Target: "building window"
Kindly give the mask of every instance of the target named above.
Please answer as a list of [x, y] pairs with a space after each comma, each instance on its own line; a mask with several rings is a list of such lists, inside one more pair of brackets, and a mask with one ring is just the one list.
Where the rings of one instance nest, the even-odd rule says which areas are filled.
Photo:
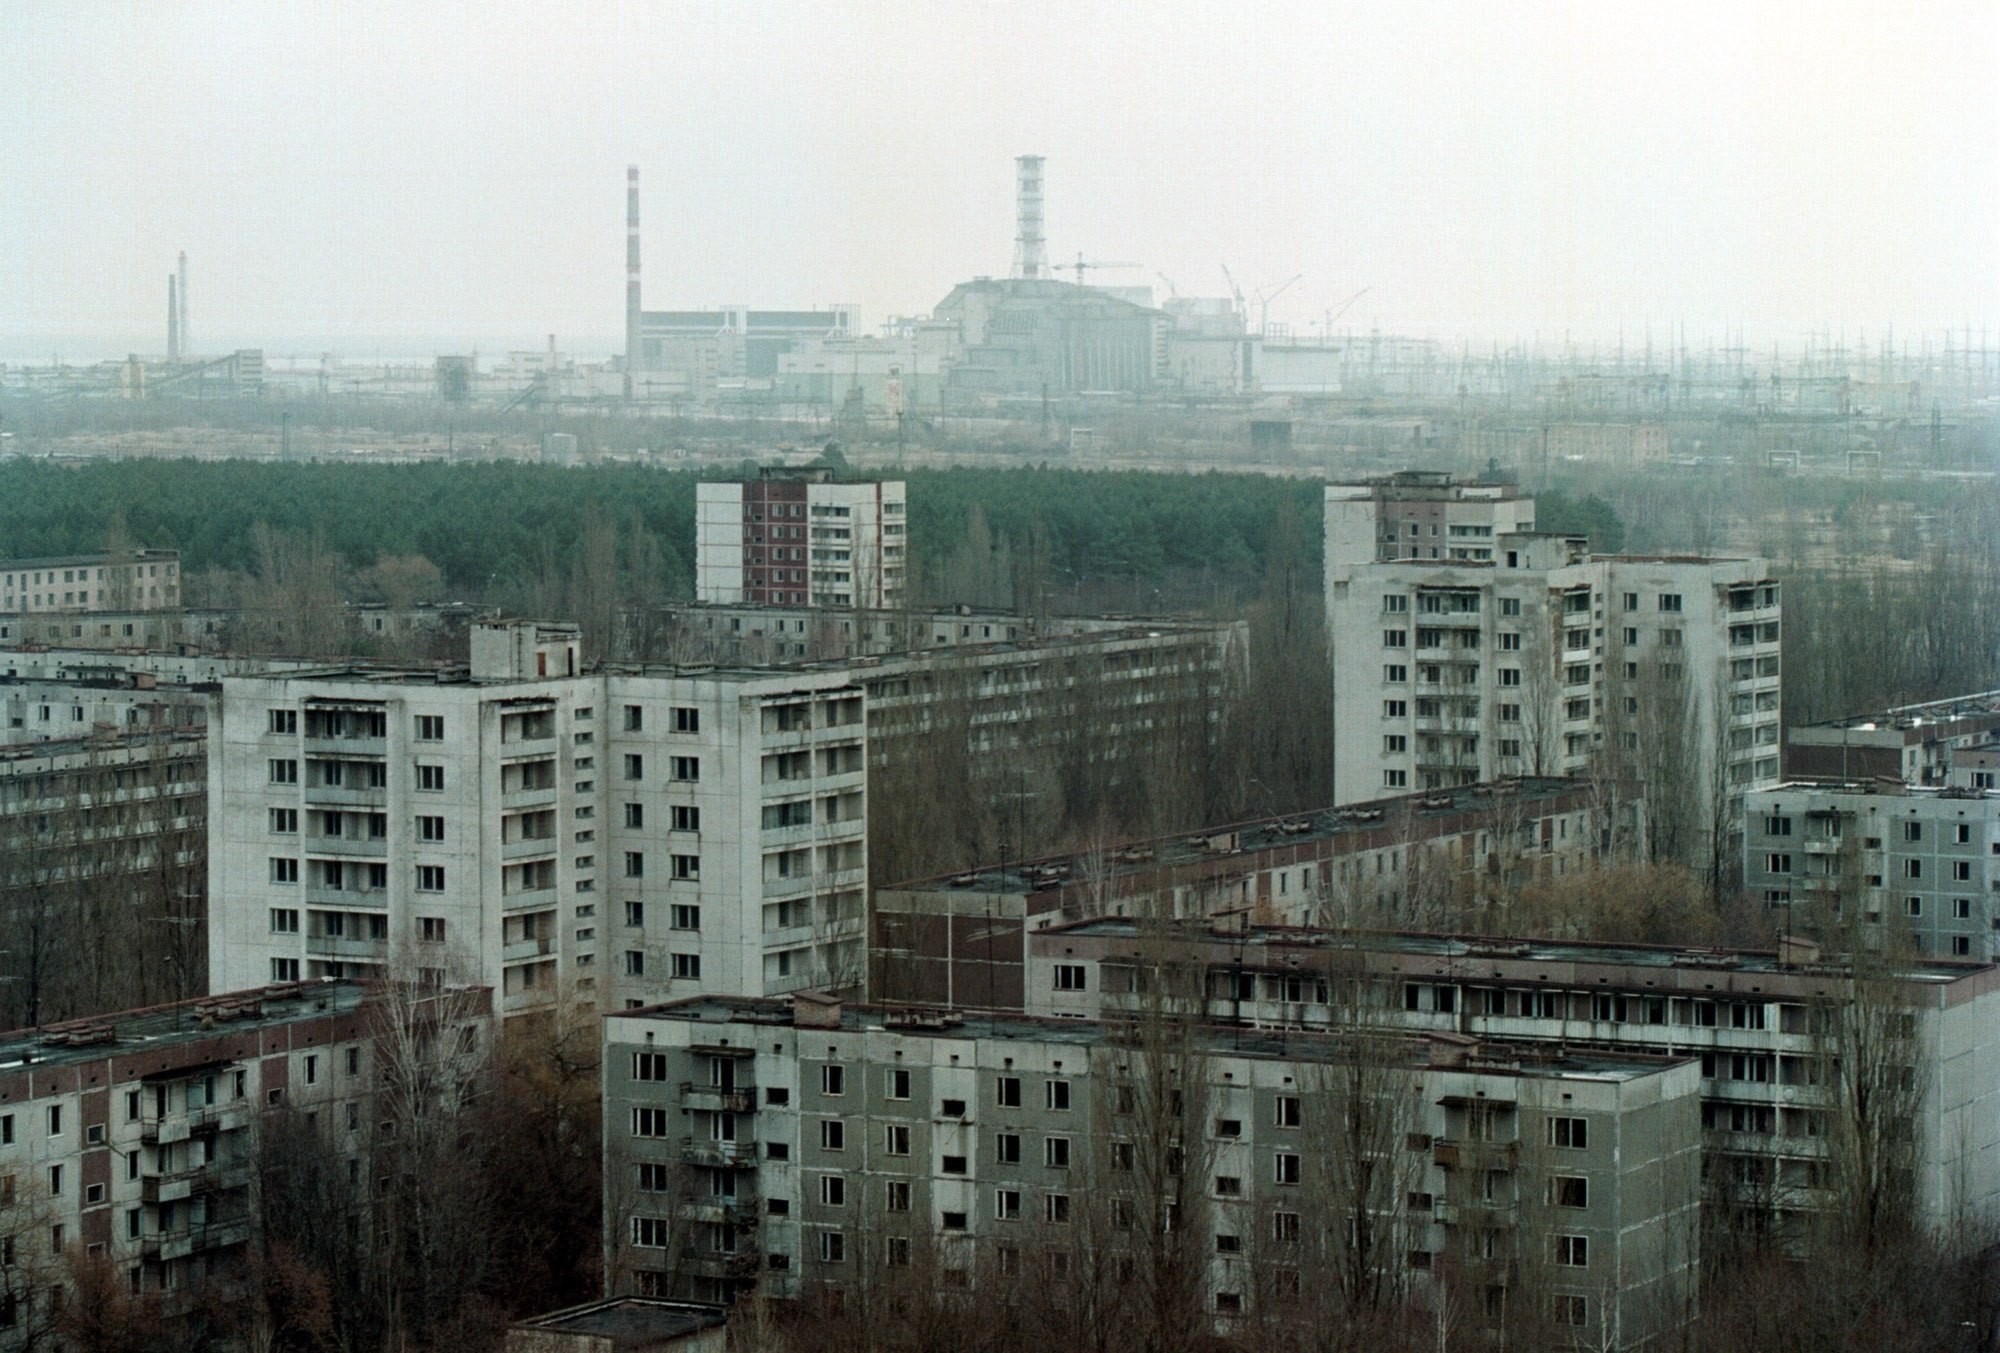
[[835, 1264], [843, 1263], [845, 1259], [844, 1235], [837, 1231], [820, 1232], [819, 1239], [820, 1259], [822, 1263]]
[[700, 830], [699, 807], [676, 805], [671, 808], [671, 830], [692, 832]]
[[1384, 700], [1383, 705], [1383, 717], [1388, 718], [1403, 718], [1408, 716], [1407, 702], [1403, 700]]
[[699, 879], [700, 874], [700, 859], [698, 855], [672, 854], [670, 858], [671, 874], [674, 879], [686, 881]]
[[700, 780], [699, 759], [695, 757], [683, 756], [675, 756], [670, 759], [670, 779], [679, 782], [696, 782]]
[[640, 705], [628, 704], [623, 707], [623, 729], [627, 732], [636, 732], [643, 731], [643, 710]]
[[271, 961], [272, 982], [285, 983], [294, 982], [299, 979], [299, 961], [295, 958], [284, 958], [274, 957]]
[[673, 723], [673, 731], [678, 734], [697, 734], [700, 730], [699, 709], [692, 707], [674, 707], [672, 711]]
[[820, 1121], [820, 1145], [822, 1150], [833, 1152], [845, 1151], [845, 1124], [839, 1119], [825, 1119]]
[[1588, 1182], [1585, 1177], [1560, 1175], [1551, 1178], [1548, 1182], [1549, 1201], [1552, 1205], [1566, 1208], [1583, 1209], [1588, 1206]]
[[417, 715], [416, 720], [416, 739], [420, 741], [436, 742], [444, 740], [444, 718], [440, 715]]
[[1085, 965], [1077, 964], [1056, 964], [1054, 968], [1054, 991], [1080, 992], [1087, 990]]
[[999, 1133], [995, 1139], [995, 1154], [996, 1162], [1002, 1164], [1019, 1164], [1021, 1157], [1019, 1135], [1014, 1133]]
[[826, 1064], [821, 1067], [821, 1093], [826, 1096], [844, 1096], [844, 1067], [838, 1064]]
[[1569, 1149], [1586, 1149], [1588, 1137], [1588, 1124], [1586, 1119], [1574, 1117], [1556, 1117], [1549, 1120], [1549, 1141], [1551, 1146]]
[[417, 768], [417, 787], [420, 791], [431, 792], [441, 792], [445, 787], [445, 769], [442, 765], [426, 764], [419, 764]]
[[681, 980], [699, 980], [701, 975], [701, 962], [699, 954], [675, 953], [670, 955], [673, 978]]
[[1071, 1141], [1068, 1137], [1050, 1136], [1045, 1139], [1045, 1166], [1050, 1169], [1065, 1170], [1069, 1169]]
[[1045, 1218], [1048, 1223], [1060, 1225], [1069, 1223], [1071, 1198], [1067, 1195], [1052, 1193], [1045, 1196]]
[[1019, 1077], [1011, 1076], [1002, 1076], [997, 1079], [995, 1101], [997, 1107], [1008, 1108], [1021, 1108], [1021, 1081]]
[[645, 955], [643, 951], [637, 950], [627, 950], [625, 954], [625, 972], [627, 976], [643, 976], [645, 971]]
[[644, 926], [644, 902], [628, 901], [624, 904], [625, 916], [625, 925], [630, 928], [639, 928]]
[[1792, 866], [1792, 857], [1788, 852], [1767, 853], [1766, 862], [1766, 871], [1772, 873], [1790, 873]]
[[1555, 1324], [1578, 1328], [1585, 1326], [1588, 1322], [1588, 1302], [1586, 1296], [1570, 1294], [1558, 1294], [1552, 1300], [1551, 1318]]
[[1046, 1108], [1051, 1111], [1069, 1111], [1071, 1104], [1070, 1083], [1066, 1080], [1048, 1080], [1046, 1084]]
[[296, 834], [298, 830], [298, 811], [294, 808], [271, 808], [269, 812], [269, 831], [274, 834]]
[[416, 870], [416, 891], [421, 892], [439, 893], [445, 891], [445, 871], [442, 865], [417, 865]]
[[1278, 1152], [1274, 1159], [1274, 1183], [1283, 1186], [1292, 1186], [1300, 1184], [1302, 1176], [1301, 1157], [1296, 1153]]
[[910, 1128], [905, 1124], [889, 1124], [884, 1126], [884, 1153], [891, 1156], [908, 1156], [910, 1152]]
[[1407, 770], [1397, 769], [1384, 769], [1383, 776], [1383, 783], [1385, 788], [1407, 788]]
[[286, 735], [294, 735], [298, 732], [297, 711], [293, 709], [273, 708], [269, 710], [269, 732], [273, 734]]
[[838, 1175], [825, 1175], [820, 1178], [820, 1200], [823, 1205], [829, 1207], [845, 1207], [845, 1182], [843, 1177]]
[[416, 818], [419, 841], [423, 843], [442, 843], [445, 838], [445, 820], [443, 816], [433, 815], [420, 815]]
[[273, 784], [296, 784], [298, 780], [298, 764], [295, 759], [283, 758], [275, 758], [268, 761], [269, 782]]
[[643, 756], [638, 754], [625, 754], [623, 758], [623, 776], [626, 781], [637, 781], [642, 780], [644, 775]]
[[644, 812], [643, 805], [636, 803], [625, 803], [624, 808], [624, 826], [629, 829], [644, 829]]
[[1283, 1128], [1296, 1128], [1301, 1126], [1302, 1118], [1301, 1100], [1298, 1096], [1282, 1095], [1276, 1097], [1274, 1111], [1274, 1125]]
[[670, 923], [672, 929], [686, 931], [696, 931], [700, 929], [700, 908], [694, 905], [676, 904], [670, 908]]
[[442, 943], [446, 940], [447, 926], [445, 918], [437, 917], [420, 917], [419, 922], [419, 938], [424, 943]]
[[644, 852], [634, 851], [625, 851], [623, 857], [624, 877], [635, 879], [643, 878], [645, 873]]
[[299, 912], [292, 908], [272, 908], [269, 913], [270, 931], [275, 934], [297, 934], [299, 929]]
[[1682, 611], [1682, 598], [1680, 594], [1674, 593], [1663, 593], [1658, 595], [1658, 611], [1668, 613], [1678, 613]]
[[299, 862], [296, 858], [280, 857], [272, 857], [269, 861], [270, 882], [281, 884], [296, 884], [299, 880]]

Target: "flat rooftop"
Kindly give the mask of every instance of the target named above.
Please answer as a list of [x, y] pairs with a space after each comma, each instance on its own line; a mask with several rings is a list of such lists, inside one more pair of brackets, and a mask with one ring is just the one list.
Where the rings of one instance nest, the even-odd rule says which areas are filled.
[[1990, 718], [2000, 722], [2000, 689], [1886, 709], [1803, 725], [1787, 731], [1793, 733], [1811, 730], [1881, 731], [1921, 729], [1932, 725], [1969, 719]]
[[[1786, 958], [1775, 950], [1698, 948], [1527, 938], [1392, 931], [1350, 931], [1278, 926], [1254, 926], [1245, 928], [1187, 927], [1172, 933], [1187, 939], [1243, 951], [1346, 950], [1470, 964], [1498, 961], [1595, 966], [1619, 966], [1655, 970], [1809, 976], [1826, 976], [1840, 965]], [[1996, 964], [1971, 960], [1920, 959], [1909, 962], [1900, 974], [1908, 981], [1941, 986], [1992, 972]], [[1117, 940], [1141, 938], [1140, 922], [1130, 918], [1100, 917], [1048, 928], [1034, 937], [1045, 943], [1064, 937], [1098, 937]]]
[[[928, 1013], [907, 1008], [840, 1003], [837, 1010], [842, 1032], [902, 1032], [921, 1037], [1067, 1045], [1090, 1049], [1109, 1043], [1128, 1044], [1129, 1022], [1037, 1018], [1019, 1014], [965, 1009]], [[1463, 1065], [1466, 1070], [1490, 1074], [1545, 1077], [1553, 1076], [1623, 1082], [1659, 1073], [1692, 1057], [1586, 1050], [1543, 1044], [1487, 1044]], [[1351, 1040], [1332, 1034], [1202, 1024], [1193, 1035], [1209, 1055], [1340, 1064]], [[608, 1014], [612, 1018], [671, 1021], [696, 1024], [743, 1024], [810, 1029], [827, 1027], [794, 1022], [794, 1004], [790, 999], [707, 996]], [[1393, 1034], [1386, 1041], [1406, 1051], [1401, 1064], [1414, 1069], [1435, 1065], [1430, 1052], [1437, 1040], [1423, 1034]], [[1370, 1035], [1370, 1050], [1379, 1050], [1386, 1036]], [[831, 1014], [834, 1005], [826, 1004], [819, 1013]]]
[[0, 1033], [0, 1075], [29, 1064], [41, 1067], [89, 1063], [103, 1058], [245, 1031], [278, 1027], [302, 1019], [351, 1013], [361, 1008], [368, 990], [361, 982], [321, 979], [198, 998], [172, 1004]]
[[[1911, 801], [2000, 801], [2000, 790], [1985, 790], [1964, 786], [1938, 785], [1912, 785], [1903, 780], [1882, 778], [1864, 781], [1794, 780], [1748, 791], [1758, 797], [1779, 794], [1810, 794], [1856, 797], [1875, 797], [1896, 798]], [[1967, 750], [1989, 750], [1984, 746]]]
[[679, 1338], [726, 1324], [727, 1313], [724, 1307], [640, 1297], [621, 1297], [586, 1304], [517, 1322], [511, 1328], [609, 1339], [613, 1349], [642, 1348], [659, 1341]]
[[1506, 806], [1529, 811], [1556, 811], [1562, 798], [1584, 792], [1582, 781], [1558, 777], [1526, 778], [1427, 791], [1296, 814], [1269, 817], [1205, 828], [1197, 832], [1125, 843], [1097, 852], [1075, 853], [1001, 864], [981, 869], [880, 886], [877, 891], [954, 891], [1033, 894], [1088, 880], [1094, 883], [1245, 855], [1270, 848], [1305, 845], [1384, 829], [1385, 824], [1422, 823]]
[[15, 571], [40, 568], [108, 565], [115, 562], [159, 562], [178, 559], [179, 551], [170, 549], [139, 549], [116, 555], [106, 553], [0, 560], [0, 571]]

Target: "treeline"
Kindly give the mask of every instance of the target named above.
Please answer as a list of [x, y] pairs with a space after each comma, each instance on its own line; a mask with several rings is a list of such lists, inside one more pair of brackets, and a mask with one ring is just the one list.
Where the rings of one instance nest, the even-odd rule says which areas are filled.
[[[692, 596], [695, 473], [617, 465], [578, 470], [519, 463], [351, 465], [141, 459], [67, 466], [24, 460], [0, 464], [0, 553], [13, 557], [78, 553], [101, 549], [119, 519], [135, 544], [181, 549], [189, 572], [254, 570], [257, 528], [320, 539], [349, 568], [362, 571], [387, 558], [423, 557], [455, 596], [480, 599], [527, 579], [547, 556], [572, 551], [592, 519], [609, 519], [658, 541], [660, 574], [669, 600]], [[1087, 602], [1123, 601], [1135, 609], [1196, 605], [1228, 606], [1257, 591], [1271, 564], [1276, 524], [1286, 513], [1309, 526], [1295, 543], [1316, 571], [1320, 554], [1321, 484], [1316, 480], [1214, 472], [1196, 475], [1044, 468], [896, 470], [909, 483], [912, 568], [924, 601], [1029, 606], [1058, 594]], [[1602, 499], [1551, 494], [1541, 506], [1545, 529], [1586, 531], [1600, 548], [1617, 548], [1624, 527]]]

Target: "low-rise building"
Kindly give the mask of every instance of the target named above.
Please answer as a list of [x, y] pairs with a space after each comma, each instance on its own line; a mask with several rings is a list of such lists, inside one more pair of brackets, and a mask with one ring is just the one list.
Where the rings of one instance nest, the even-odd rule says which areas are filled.
[[1872, 780], [1894, 780], [1913, 786], [1937, 786], [1949, 783], [1956, 752], [1975, 750], [2000, 738], [2000, 691], [1991, 691], [1898, 707], [1786, 729], [1784, 771], [1789, 780], [1827, 780], [1850, 783]]
[[[152, 1296], [168, 1318], [189, 1311], [207, 1280], [242, 1274], [255, 1238], [257, 1148], [266, 1116], [292, 1109], [319, 1116], [328, 1143], [359, 1161], [368, 1155], [377, 1130], [370, 1104], [382, 1081], [372, 994], [351, 981], [276, 986], [0, 1035], [0, 1243], [7, 1261], [0, 1269], [0, 1349], [43, 1347], [81, 1261], [103, 1261], [132, 1293]], [[485, 992], [452, 992], [448, 998], [415, 996], [419, 1009], [431, 1002], [483, 1046], [490, 1007]]]
[[178, 551], [142, 549], [124, 552], [0, 561], [0, 614], [28, 615], [83, 614], [104, 611], [151, 611], [178, 607], [180, 599], [180, 557]]
[[1434, 922], [1460, 892], [1492, 880], [1514, 883], [1578, 873], [1615, 842], [1632, 840], [1644, 807], [1630, 794], [1609, 806], [1587, 783], [1563, 779], [1526, 780], [1384, 799], [1306, 814], [1214, 827], [1189, 835], [1107, 845], [1104, 849], [877, 887], [871, 918], [869, 996], [882, 1001], [1022, 1009], [1026, 937], [1047, 927], [1099, 916], [1207, 920], [1236, 916], [1273, 924], [1391, 926]]
[[1950, 787], [1914, 790], [1898, 779], [1856, 783], [1801, 781], [1754, 792], [1745, 799], [1744, 885], [1783, 930], [1813, 933], [1839, 925], [1859, 924], [1883, 934], [1907, 935], [1920, 954], [1990, 961], [2000, 957], [2000, 790]]
[[[1161, 1246], [1185, 1246], [1196, 1296], [1220, 1327], [1266, 1304], [1293, 1302], [1326, 1278], [1327, 1244], [1379, 1274], [1384, 1289], [1424, 1303], [1439, 1284], [1463, 1283], [1464, 1338], [1525, 1295], [1557, 1325], [1592, 1346], [1635, 1347], [1666, 1332], [1690, 1309], [1698, 1255], [1698, 1065], [1690, 1058], [1548, 1050], [1532, 1056], [1453, 1037], [1385, 1041], [1191, 1027], [1170, 1053], [1130, 1025], [963, 1011], [936, 1017], [797, 996], [790, 1002], [702, 998], [607, 1018], [604, 1065], [606, 1268], [612, 1293], [681, 1293], [725, 1301], [755, 1289], [784, 1296], [880, 1281], [921, 1257], [940, 1285], [1022, 1289], [1058, 1302], [1086, 1267], [1115, 1283]], [[1371, 1135], [1364, 1198], [1345, 1193], [1330, 1162], [1358, 1115]], [[1357, 1100], [1342, 1089], [1364, 1058], [1374, 1090]], [[1360, 1204], [1372, 1220], [1358, 1244], [1343, 1220]]]
[[1378, 1027], [1553, 1047], [1694, 1057], [1700, 1061], [1701, 1122], [1711, 1202], [1724, 1209], [1755, 1208], [1783, 1221], [1829, 1204], [1828, 1166], [1836, 1107], [1826, 1087], [1839, 1035], [1826, 1012], [1853, 1010], [1859, 992], [1910, 1017], [1907, 1032], [1877, 1042], [1911, 1051], [1910, 1114], [1916, 1148], [1909, 1188], [1916, 1216], [1941, 1227], [1968, 1217], [2000, 1221], [2000, 1125], [1990, 1110], [2000, 1092], [2000, 974], [1993, 964], [1918, 959], [1857, 983], [1852, 966], [1820, 961], [1815, 945], [1796, 943], [1777, 951], [1694, 949], [1552, 940], [1257, 926], [1163, 928], [1108, 916], [1028, 934], [1023, 1002], [1027, 1013], [1056, 1019], [1116, 1019], [1144, 1006], [1136, 990], [1139, 971], [1162, 964], [1183, 974], [1205, 1015], [1222, 1026], [1273, 1030]]

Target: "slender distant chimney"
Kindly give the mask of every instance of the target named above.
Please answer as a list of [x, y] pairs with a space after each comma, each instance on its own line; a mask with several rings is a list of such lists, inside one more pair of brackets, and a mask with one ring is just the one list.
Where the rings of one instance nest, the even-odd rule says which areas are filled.
[[1017, 231], [1014, 275], [1019, 278], [1036, 279], [1046, 275], [1042, 209], [1042, 168], [1045, 157], [1034, 155], [1017, 157]]
[[180, 359], [180, 325], [177, 290], [177, 277], [170, 272], [168, 280], [168, 364], [178, 366]]
[[630, 165], [627, 175], [626, 352], [624, 383], [624, 395], [629, 402], [634, 396], [634, 371], [642, 360], [640, 256], [639, 170], [637, 165]]
[[178, 255], [178, 289], [179, 297], [178, 340], [179, 352], [184, 357], [191, 357], [189, 318], [189, 298], [187, 256], [184, 250]]

